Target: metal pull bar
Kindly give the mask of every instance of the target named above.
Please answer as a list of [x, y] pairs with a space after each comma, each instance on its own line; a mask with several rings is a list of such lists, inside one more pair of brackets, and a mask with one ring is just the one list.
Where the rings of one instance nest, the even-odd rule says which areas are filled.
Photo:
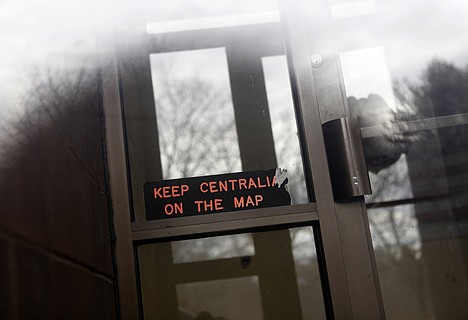
[[322, 126], [325, 142], [327, 156], [335, 201], [339, 201], [372, 193], [367, 168], [360, 129], [358, 117], [345, 117], [326, 122]]

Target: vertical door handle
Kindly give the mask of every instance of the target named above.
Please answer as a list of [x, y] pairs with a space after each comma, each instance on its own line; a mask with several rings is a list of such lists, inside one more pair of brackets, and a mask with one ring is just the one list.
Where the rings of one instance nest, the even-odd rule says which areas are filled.
[[340, 201], [359, 196], [372, 193], [367, 168], [358, 117], [353, 116], [336, 119], [327, 122], [322, 125], [328, 162], [335, 201]]

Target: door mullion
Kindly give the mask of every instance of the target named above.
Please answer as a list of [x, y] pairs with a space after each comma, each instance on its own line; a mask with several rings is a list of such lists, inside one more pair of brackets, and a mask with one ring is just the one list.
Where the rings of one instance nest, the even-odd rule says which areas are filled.
[[[298, 17], [291, 19], [293, 26], [289, 25], [290, 50], [290, 57], [295, 71], [302, 117], [310, 164], [317, 197], [317, 205], [334, 312], [336, 318], [373, 319], [385, 319], [380, 288], [363, 197], [357, 197], [345, 202], [335, 203], [333, 196], [329, 173], [333, 168], [328, 167], [321, 124], [328, 120], [339, 118], [347, 115], [346, 95], [343, 88], [340, 66], [334, 48], [330, 46], [332, 33], [328, 18], [327, 7], [323, 4]], [[320, 57], [320, 63], [311, 64], [311, 54]]]
[[335, 210], [330, 179], [328, 172], [328, 167], [318, 108], [317, 99], [312, 77], [311, 66], [308, 53], [304, 27], [300, 25], [296, 19], [287, 13], [285, 18], [289, 31], [288, 37], [289, 43], [289, 59], [294, 72], [294, 81], [300, 101], [300, 107], [298, 121], [304, 129], [304, 137], [307, 142], [305, 152], [311, 169], [315, 192], [318, 212], [321, 212], [319, 219], [321, 229], [324, 250], [329, 277], [330, 292], [333, 305], [335, 319], [352, 319], [352, 312], [344, 260], [342, 253], [341, 244]]

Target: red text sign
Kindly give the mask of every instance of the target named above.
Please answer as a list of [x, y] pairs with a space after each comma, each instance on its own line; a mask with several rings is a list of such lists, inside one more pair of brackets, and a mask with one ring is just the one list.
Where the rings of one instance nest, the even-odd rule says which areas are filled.
[[156, 220], [216, 213], [266, 207], [289, 205], [291, 200], [286, 188], [287, 180], [282, 177], [277, 182], [277, 169], [199, 177], [149, 182], [144, 185], [145, 208], [147, 220]]

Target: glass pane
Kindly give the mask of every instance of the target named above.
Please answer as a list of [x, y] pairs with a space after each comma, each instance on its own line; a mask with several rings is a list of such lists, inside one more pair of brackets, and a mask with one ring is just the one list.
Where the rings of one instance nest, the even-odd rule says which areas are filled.
[[145, 318], [182, 319], [202, 319], [268, 319], [272, 317], [280, 319], [326, 319], [312, 226], [285, 230], [179, 241], [168, 243], [139, 245], [138, 250], [143, 307]]
[[[468, 5], [459, 1], [386, 1], [363, 1], [334, 2], [334, 21], [350, 113], [360, 116], [367, 160], [374, 194], [366, 198], [386, 312], [388, 319], [464, 319], [468, 313], [468, 181], [467, 177], [468, 159], [468, 44], [459, 33], [467, 28]], [[344, 5], [348, 7], [347, 14], [338, 9]]]
[[299, 135], [296, 124], [292, 92], [290, 86], [288, 68], [285, 55], [262, 58], [268, 103], [270, 108], [271, 119], [275, 148], [275, 152], [279, 167], [284, 168], [288, 168], [288, 190], [290, 191], [292, 204], [301, 203], [306, 203], [308, 200], [299, 142]]
[[196, 315], [195, 319], [249, 319], [260, 320], [264, 319], [262, 309], [262, 304], [258, 277], [245, 277], [223, 280], [199, 282], [195, 283], [180, 284], [176, 286], [179, 309], [190, 319], [191, 315]]
[[255, 250], [251, 234], [237, 234], [239, 235], [224, 236], [181, 241], [171, 242], [172, 249], [173, 261], [175, 263], [193, 262], [195, 261], [214, 260], [224, 258], [240, 257], [245, 256], [250, 256], [255, 254]]
[[323, 303], [316, 303], [323, 300], [321, 284], [316, 251], [315, 249], [313, 229], [310, 227], [302, 227], [298, 228], [293, 228], [289, 230], [291, 239], [292, 251], [297, 279], [299, 293], [300, 297], [302, 313], [302, 319], [306, 320], [321, 319], [325, 319], [325, 309]]
[[285, 53], [283, 30], [276, 1], [242, 2], [235, 1], [191, 3], [184, 1], [176, 1], [169, 4], [156, 1], [163, 8], [158, 11], [149, 5], [142, 20], [134, 23], [140, 27], [130, 28], [135, 34], [122, 39], [120, 52], [123, 95], [134, 213], [136, 221], [145, 221], [142, 186], [148, 182], [172, 179], [282, 168], [288, 172], [288, 190], [291, 196], [291, 204], [301, 204], [310, 201], [305, 182], [298, 132], [295, 120], [293, 96]]
[[207, 49], [154, 54], [150, 55], [152, 79], [155, 99], [163, 178], [168, 179], [204, 175], [209, 175], [240, 171], [241, 165], [234, 115], [226, 54], [224, 48]]

